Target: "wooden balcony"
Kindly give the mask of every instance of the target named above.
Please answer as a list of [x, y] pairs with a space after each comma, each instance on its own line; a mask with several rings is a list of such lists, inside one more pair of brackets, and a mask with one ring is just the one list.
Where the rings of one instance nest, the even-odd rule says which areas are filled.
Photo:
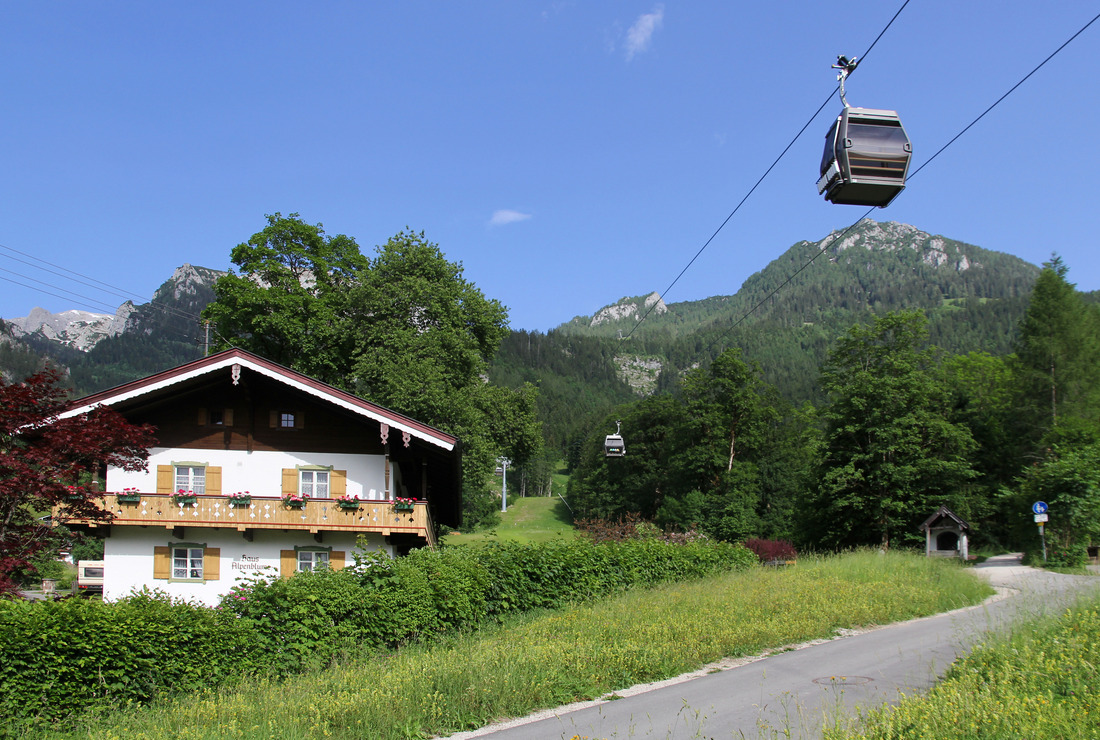
[[[138, 502], [118, 502], [118, 494], [106, 493], [98, 497], [99, 506], [112, 514], [111, 526], [161, 526], [167, 529], [187, 527], [234, 528], [249, 537], [249, 531], [259, 529], [306, 530], [315, 535], [325, 532], [377, 532], [384, 536], [397, 535], [412, 535], [432, 547], [436, 545], [434, 524], [425, 501], [415, 503], [411, 511], [398, 511], [393, 501], [360, 500], [358, 509], [344, 509], [335, 499], [310, 499], [300, 509], [286, 506], [279, 497], [253, 497], [247, 505], [232, 505], [226, 496], [196, 496], [194, 503], [178, 504], [168, 495], [142, 493]], [[106, 525], [83, 519], [69, 519], [55, 507], [54, 519], [68, 524], [93, 528]]]

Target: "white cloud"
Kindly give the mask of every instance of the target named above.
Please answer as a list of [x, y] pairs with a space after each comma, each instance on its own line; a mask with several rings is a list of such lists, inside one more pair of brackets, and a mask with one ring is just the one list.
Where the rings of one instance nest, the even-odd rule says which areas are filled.
[[653, 35], [661, 26], [663, 22], [663, 5], [657, 5], [651, 13], [640, 15], [628, 31], [626, 42], [626, 58], [629, 62], [635, 55], [647, 50]]
[[512, 210], [498, 210], [493, 213], [489, 223], [492, 226], [504, 225], [523, 221], [531, 218], [531, 214], [527, 214]]

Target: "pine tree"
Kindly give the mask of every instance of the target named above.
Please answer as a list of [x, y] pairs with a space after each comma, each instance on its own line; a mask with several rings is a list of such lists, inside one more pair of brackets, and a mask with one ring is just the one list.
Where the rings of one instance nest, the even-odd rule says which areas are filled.
[[1019, 438], [1025, 441], [1024, 455], [1034, 460], [1045, 456], [1045, 451], [1063, 442], [1085, 442], [1098, 439], [1097, 414], [1100, 409], [1100, 313], [1095, 305], [1085, 303], [1073, 284], [1065, 280], [1069, 269], [1055, 254], [1044, 267], [1036, 284], [1026, 313], [1021, 322], [1016, 351], [1015, 371], [1019, 389]]

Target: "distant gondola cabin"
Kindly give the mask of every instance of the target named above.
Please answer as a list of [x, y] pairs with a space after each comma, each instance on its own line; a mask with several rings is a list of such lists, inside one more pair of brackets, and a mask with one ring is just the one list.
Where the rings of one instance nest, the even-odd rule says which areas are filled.
[[619, 434], [614, 435], [608, 435], [605, 439], [604, 448], [606, 457], [620, 457], [625, 455], [625, 447], [623, 439]]

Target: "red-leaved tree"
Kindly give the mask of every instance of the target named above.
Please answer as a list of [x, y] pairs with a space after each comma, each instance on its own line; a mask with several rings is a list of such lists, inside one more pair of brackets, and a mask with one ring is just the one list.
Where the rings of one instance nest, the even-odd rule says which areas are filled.
[[47, 517], [52, 506], [63, 504], [63, 520], [74, 519], [110, 520], [110, 515], [96, 504], [97, 492], [89, 484], [96, 470], [107, 464], [130, 470], [145, 470], [149, 447], [155, 444], [151, 425], [134, 426], [109, 407], [98, 407], [88, 413], [60, 419], [67, 405], [58, 370], [48, 368], [19, 383], [7, 383], [0, 377], [0, 594], [13, 592], [17, 588], [12, 575], [27, 568], [29, 560], [50, 543], [52, 526]]

